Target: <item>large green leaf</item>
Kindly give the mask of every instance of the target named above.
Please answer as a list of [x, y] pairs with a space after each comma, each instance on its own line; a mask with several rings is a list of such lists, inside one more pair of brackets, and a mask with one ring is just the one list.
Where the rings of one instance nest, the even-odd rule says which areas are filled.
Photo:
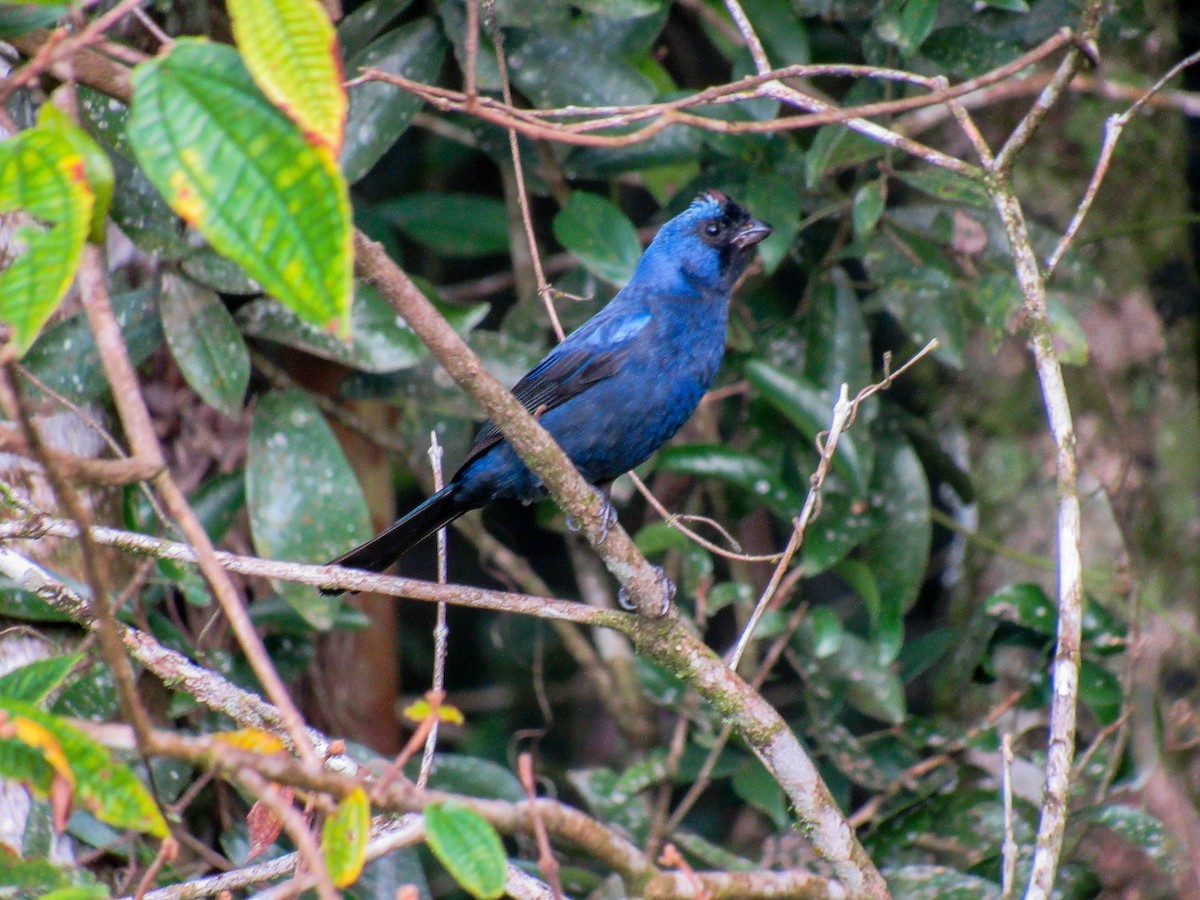
[[[237, 320], [246, 334], [291, 346], [363, 371], [376, 373], [391, 372], [412, 367], [428, 355], [427, 348], [372, 286], [357, 282], [352, 313], [352, 340], [347, 344], [333, 335], [301, 320], [283, 306], [268, 299], [254, 301], [238, 311]], [[453, 327], [460, 332], [469, 331], [482, 320], [489, 308], [486, 303], [467, 307], [451, 306], [435, 300], [435, 304]]]
[[503, 896], [507, 873], [507, 861], [500, 838], [492, 826], [476, 812], [454, 801], [429, 805], [424, 812], [427, 842], [434, 854], [461, 886], [475, 898], [498, 898]]
[[872, 572], [879, 591], [881, 607], [877, 623], [883, 633], [890, 636], [881, 648], [886, 650], [884, 661], [889, 663], [899, 651], [900, 643], [896, 635], [902, 617], [917, 599], [928, 566], [932, 535], [930, 492], [925, 473], [916, 454], [898, 433], [889, 433], [879, 444], [877, 461], [872, 484], [872, 515], [879, 529], [865, 548], [863, 560]]
[[10, 726], [22, 720], [29, 721], [41, 736], [37, 743], [30, 743], [19, 727], [13, 736], [0, 738], [0, 775], [23, 782], [44, 796], [51, 790], [52, 782], [64, 776], [60, 766], [65, 762], [74, 781], [73, 796], [102, 821], [119, 828], [131, 829], [157, 837], [167, 836], [167, 826], [149, 792], [128, 767], [116, 762], [105, 748], [72, 726], [30, 704], [0, 696], [0, 709], [7, 715]]
[[943, 866], [931, 865], [910, 865], [883, 871], [894, 897], [935, 900], [1000, 900], [1002, 895], [999, 885], [977, 876]]
[[9, 240], [7, 253], [16, 257], [0, 274], [0, 322], [12, 328], [12, 342], [19, 355], [25, 353], [57, 306], [74, 277], [90, 227], [94, 195], [86, 179], [84, 158], [71, 140], [54, 128], [34, 128], [0, 143], [0, 214], [21, 211], [28, 217]]
[[[256, 551], [263, 557], [293, 561], [322, 563], [372, 536], [366, 501], [342, 450], [313, 402], [300, 390], [272, 391], [260, 399], [251, 424], [246, 469], [246, 493], [251, 529]], [[339, 600], [321, 596], [315, 588], [286, 582], [278, 584], [279, 593], [316, 628], [330, 628]]]
[[555, 236], [563, 246], [572, 251], [584, 266], [595, 275], [618, 286], [624, 286], [630, 279], [641, 255], [642, 249], [634, 226], [616, 206], [605, 198], [586, 192], [576, 191], [552, 222]]
[[770, 504], [778, 512], [785, 517], [797, 514], [803, 501], [779, 481], [778, 468], [751, 454], [720, 445], [697, 445], [668, 446], [656, 459], [656, 469], [701, 477], [716, 478], [735, 485]]
[[373, 210], [405, 233], [409, 238], [446, 256], [467, 257], [507, 253], [509, 248], [508, 217], [503, 200], [472, 194], [421, 192], [405, 195], [376, 205]]
[[[415, 95], [383, 82], [364, 82], [350, 88], [346, 136], [341, 156], [341, 166], [347, 180], [352, 183], [364, 176], [404, 131], [421, 107], [422, 101]], [[446, 43], [435, 21], [426, 16], [385, 34], [347, 62], [347, 75], [355, 78], [361, 68], [370, 67], [421, 82], [429, 82], [436, 77], [446, 51]]]
[[164, 275], [160, 305], [164, 334], [172, 353], [189, 385], [208, 403], [234, 420], [240, 415], [250, 373], [249, 353], [232, 317], [217, 294], [186, 279], [172, 275]]
[[336, 156], [341, 149], [347, 104], [335, 31], [323, 6], [316, 0], [226, 0], [235, 40], [253, 78], [266, 96], [296, 122], [305, 133], [326, 144]]
[[344, 332], [349, 328], [352, 264], [350, 208], [347, 189], [328, 147], [308, 142], [295, 124], [262, 96], [233, 48], [193, 39], [180, 39], [168, 54], [139, 65], [133, 74], [134, 98], [127, 132], [143, 169], [177, 213], [200, 231], [217, 250], [242, 266], [268, 292], [309, 321]]

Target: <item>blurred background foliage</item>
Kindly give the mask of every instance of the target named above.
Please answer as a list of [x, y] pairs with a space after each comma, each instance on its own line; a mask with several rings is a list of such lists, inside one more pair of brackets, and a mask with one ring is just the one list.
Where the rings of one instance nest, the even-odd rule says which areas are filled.
[[[785, 545], [818, 458], [814, 445], [841, 383], [857, 392], [936, 337], [936, 352], [864, 405], [839, 450], [786, 603], [768, 613], [743, 671], [751, 675], [774, 638], [786, 637], [763, 691], [801, 736], [898, 896], [999, 897], [1003, 811], [999, 786], [1002, 735], [1013, 741], [1014, 829], [1026, 870], [1040, 795], [1055, 611], [1053, 455], [1037, 385], [1020, 339], [1020, 298], [1004, 234], [980, 186], [833, 125], [792, 132], [732, 135], [673, 126], [645, 142], [614, 150], [518, 140], [540, 256], [568, 331], [596, 312], [625, 281], [653, 230], [705, 188], [721, 188], [777, 228], [733, 304], [726, 359], [712, 396], [677, 438], [639, 471], [668, 509], [721, 524], [689, 523], [716, 544], [769, 555]], [[1127, 132], [1093, 214], [1051, 283], [1051, 312], [1079, 428], [1087, 594], [1078, 775], [1059, 886], [1064, 897], [1200, 895], [1185, 858], [1200, 846], [1196, 608], [1200, 584], [1197, 441], [1196, 130], [1168, 105], [1138, 117]], [[180, 225], [135, 161], [120, 103], [85, 89], [80, 114], [117, 171], [109, 249], [115, 300], [161, 436], [213, 539], [234, 550], [319, 563], [381, 527], [428, 494], [430, 431], [456, 467], [481, 420], [478, 411], [371, 288], [356, 286], [350, 344], [298, 319]], [[621, 710], [605, 706], [553, 629], [537, 619], [451, 608], [446, 690], [467, 724], [443, 729], [434, 785], [519, 800], [513, 754], [533, 748], [553, 791], [644, 843], [672, 840], [698, 868], [816, 865], [777, 785], [736, 739], [723, 746], [721, 717], [619, 642], [592, 635], [628, 695]], [[385, 83], [353, 86], [342, 162], [358, 227], [383, 243], [503, 382], [512, 384], [554, 341], [530, 259], [506, 131], [466, 115], [439, 112]], [[499, 0], [488, 8], [476, 73], [481, 92], [501, 91], [493, 37], [499, 33], [518, 104], [627, 106], [666, 99], [752, 73], [751, 59], [721, 5], [707, 0]], [[304, 587], [249, 583], [250, 612], [313, 723], [378, 753], [394, 753], [410, 727], [398, 712], [431, 683], [433, 608], [372, 597], [329, 600]], [[1074, 0], [750, 0], [743, 4], [773, 63], [858, 62], [962, 80], [1000, 66], [1077, 20]], [[1097, 159], [1105, 116], [1124, 108], [1098, 87], [1144, 84], [1200, 43], [1200, 23], [1187, 2], [1120, 0], [1105, 6], [1100, 65], [1064, 101], [1017, 165], [1016, 184], [1043, 254], [1065, 227]], [[551, 503], [488, 509], [482, 525], [517, 556], [499, 554], [474, 521], [450, 536], [450, 580], [611, 604], [613, 591]], [[348, 2], [338, 30], [349, 77], [366, 64], [421, 82], [461, 87], [466, 13], [462, 0]], [[623, 478], [614, 491], [622, 522], [680, 586], [677, 602], [719, 652], [733, 644], [772, 567], [707, 551], [665, 524]], [[131, 590], [122, 615], [239, 684], [257, 687], [194, 570], [161, 562], [118, 570]], [[68, 305], [23, 362], [47, 390], [39, 410], [81, 441], [89, 437], [56, 395], [111, 421], [111, 400], [82, 316]], [[236, 794], [210, 787], [182, 812], [197, 840], [239, 864], [247, 852], [245, 810]], [[107, 879], [145, 849], [80, 808], [67, 831], [92, 871], [61, 878]], [[368, 898], [409, 880], [434, 897], [454, 892], [432, 859], [412, 851], [377, 862], [351, 893]], [[80, 717], [110, 717], [117, 709], [109, 672], [79, 662], [48, 708]], [[54, 654], [77, 646], [79, 632], [12, 585], [0, 591], [5, 619], [39, 634]], [[221, 3], [154, 2], [148, 11], [168, 34], [230, 39]], [[140, 489], [89, 498], [107, 522], [156, 534], [163, 528]], [[918, 111], [888, 123], [964, 160], [972, 156], [952, 119]], [[185, 730], [223, 727], [190, 697], [143, 681], [160, 720]], [[1001, 140], [1036, 94], [1025, 84], [974, 111], [984, 135]], [[901, 96], [899, 84], [820, 77], [807, 86], [845, 104]], [[0, 35], [54, 23], [61, 8], [3, 7]], [[594, 865], [566, 858], [569, 892], [615, 897]], [[732, 121], [769, 121], [781, 108], [762, 99], [702, 111]], [[169, 802], [193, 781], [186, 766], [162, 764], [155, 788]], [[402, 562], [404, 575], [433, 577], [432, 541]], [[26, 89], [9, 100], [9, 115], [26, 124], [42, 95]], [[34, 809], [24, 852], [48, 840], [47, 811]], [[150, 53], [156, 45], [135, 22], [119, 38]], [[680, 816], [669, 816], [700, 777], [712, 783]], [[71, 572], [73, 549], [49, 547], [46, 564]], [[205, 860], [184, 852], [173, 877], [203, 869]]]

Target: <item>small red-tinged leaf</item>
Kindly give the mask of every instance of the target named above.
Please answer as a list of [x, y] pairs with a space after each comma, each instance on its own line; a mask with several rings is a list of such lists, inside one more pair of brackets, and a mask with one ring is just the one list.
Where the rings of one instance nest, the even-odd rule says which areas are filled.
[[6, 255], [12, 260], [0, 274], [0, 322], [12, 328], [12, 342], [19, 356], [27, 351], [71, 284], [91, 225], [94, 195], [86, 176], [86, 163], [73, 142], [58, 129], [38, 126], [0, 143], [0, 214], [18, 212], [26, 213], [7, 240]]
[[[274, 844], [281, 834], [283, 826], [282, 820], [260, 800], [256, 800], [247, 815], [246, 819], [249, 835], [249, 850], [246, 859], [247, 863]], [[294, 798], [294, 789], [290, 787], [279, 787], [277, 790], [280, 798], [290, 806]]]
[[365, 860], [367, 844], [370, 833], [370, 802], [362, 787], [357, 787], [345, 797], [325, 820], [322, 835], [322, 851], [333, 883], [338, 887], [346, 887], [354, 883], [361, 873]]
[[268, 98], [299, 125], [304, 133], [324, 143], [336, 157], [341, 151], [347, 107], [347, 96], [343, 84], [343, 69], [335, 31], [322, 5], [316, 0], [227, 0], [235, 41], [254, 80]]
[[348, 190], [329, 146], [308, 139], [293, 122], [261, 94], [234, 48], [193, 39], [179, 39], [170, 52], [139, 65], [133, 73], [134, 97], [126, 132], [144, 172], [177, 214], [196, 227], [218, 252], [237, 263], [269, 294], [310, 322], [348, 337], [352, 294], [352, 232]]

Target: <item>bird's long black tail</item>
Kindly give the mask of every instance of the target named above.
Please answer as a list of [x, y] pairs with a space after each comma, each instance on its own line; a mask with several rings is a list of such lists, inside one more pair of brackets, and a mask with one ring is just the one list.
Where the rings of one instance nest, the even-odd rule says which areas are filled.
[[[424, 539], [474, 507], [462, 501], [459, 485], [453, 482], [419, 505], [376, 537], [333, 560], [329, 564], [377, 572], [382, 571]], [[337, 595], [341, 590], [329, 589], [321, 592], [328, 595]]]

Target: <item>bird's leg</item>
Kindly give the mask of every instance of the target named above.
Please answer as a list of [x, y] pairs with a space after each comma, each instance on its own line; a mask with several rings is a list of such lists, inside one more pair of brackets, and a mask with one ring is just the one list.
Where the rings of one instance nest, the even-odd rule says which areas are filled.
[[[665, 616], [669, 610], [676, 593], [676, 586], [667, 576], [663, 568], [657, 565], [652, 565], [663, 592], [662, 606], [659, 611], [659, 616]], [[637, 607], [630, 596], [628, 588], [622, 585], [618, 590], [618, 603], [624, 610], [636, 611]]]
[[[612, 480], [592, 486], [600, 500], [602, 520], [600, 527], [600, 536], [599, 543], [603, 544], [607, 537], [609, 530], [618, 522], [616, 510], [611, 501]], [[578, 532], [581, 527], [580, 523], [568, 514], [566, 520], [566, 526], [570, 532]]]

